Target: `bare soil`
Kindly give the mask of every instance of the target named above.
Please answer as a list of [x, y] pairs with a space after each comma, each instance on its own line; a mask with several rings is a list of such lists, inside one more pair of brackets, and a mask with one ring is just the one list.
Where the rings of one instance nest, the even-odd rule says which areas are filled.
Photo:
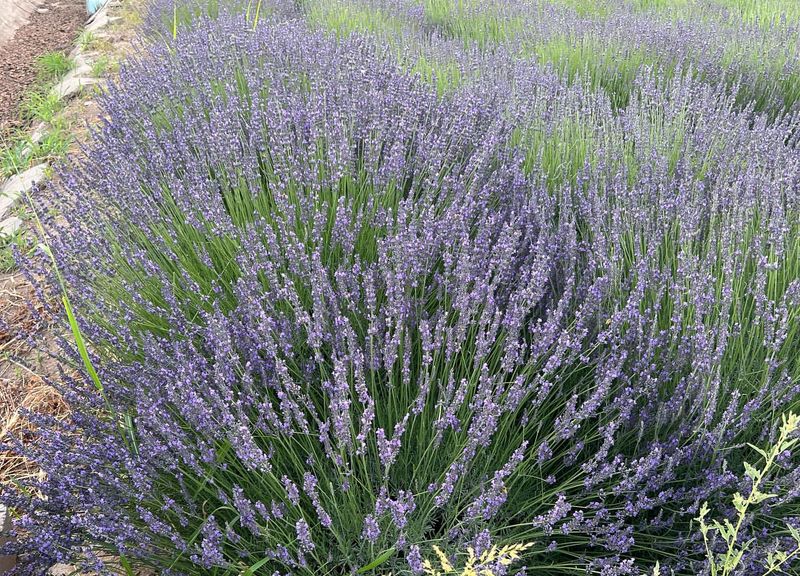
[[41, 4], [40, 8], [28, 16], [29, 22], [18, 28], [12, 38], [0, 44], [0, 135], [13, 128], [20, 127], [23, 123], [19, 115], [19, 109], [24, 93], [37, 82], [37, 59], [47, 53], [57, 51], [67, 53], [72, 47], [87, 17], [84, 0], [47, 0]]

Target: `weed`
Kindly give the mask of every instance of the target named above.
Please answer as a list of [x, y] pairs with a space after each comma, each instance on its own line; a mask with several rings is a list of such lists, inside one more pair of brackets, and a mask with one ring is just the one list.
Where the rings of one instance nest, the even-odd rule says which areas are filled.
[[18, 134], [10, 137], [0, 143], [0, 179], [18, 173], [26, 168], [29, 164], [32, 152], [29, 138], [23, 134]]
[[99, 77], [106, 73], [106, 72], [114, 69], [114, 64], [111, 59], [107, 56], [100, 56], [92, 63], [91, 68], [91, 72], [94, 77]]
[[73, 140], [72, 134], [61, 128], [55, 128], [47, 132], [33, 147], [33, 157], [37, 160], [51, 160], [64, 156]]
[[63, 101], [54, 93], [50, 91], [44, 91], [42, 88], [29, 91], [24, 97], [21, 107], [21, 112], [24, 119], [29, 120], [39, 120], [48, 123], [52, 121], [59, 112], [63, 109], [64, 105]]
[[88, 30], [84, 30], [81, 34], [78, 39], [78, 44], [82, 50], [87, 51], [91, 49], [93, 45], [98, 39], [97, 35], [92, 32]]
[[6, 274], [15, 271], [18, 267], [16, 254], [30, 254], [35, 248], [35, 243], [29, 235], [21, 228], [10, 236], [4, 236], [0, 235], [0, 273]]
[[59, 79], [74, 67], [74, 61], [69, 58], [61, 52], [51, 52], [40, 56], [37, 60], [37, 69], [40, 80], [44, 82], [52, 82]]
[[[734, 495], [732, 503], [736, 513], [734, 521], [726, 520], [708, 520], [709, 508], [707, 503], [703, 504], [696, 519], [704, 542], [711, 576], [728, 576], [738, 571], [744, 556], [752, 544], [752, 540], [742, 539], [742, 533], [746, 522], [752, 514], [753, 507], [778, 497], [778, 494], [770, 493], [766, 487], [771, 472], [779, 465], [777, 461], [782, 454], [788, 454], [800, 441], [796, 434], [800, 429], [800, 416], [792, 413], [783, 416], [779, 436], [772, 446], [765, 449], [750, 445], [763, 459], [762, 467], [758, 468], [744, 461], [745, 474], [750, 484], [750, 491], [746, 496], [737, 491]], [[791, 524], [787, 524], [788, 531], [794, 541], [793, 545], [787, 549], [779, 547], [769, 552], [766, 558], [764, 576], [774, 573], [783, 573], [795, 557], [800, 555], [800, 530]], [[722, 539], [722, 552], [716, 552], [715, 539]]]

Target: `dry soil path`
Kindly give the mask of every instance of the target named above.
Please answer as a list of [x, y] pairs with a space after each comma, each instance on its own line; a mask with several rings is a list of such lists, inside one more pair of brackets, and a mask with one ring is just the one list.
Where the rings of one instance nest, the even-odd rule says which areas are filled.
[[55, 51], [69, 52], [87, 18], [84, 0], [0, 0], [0, 135], [10, 128], [20, 127], [19, 106], [26, 91], [37, 81], [37, 57]]

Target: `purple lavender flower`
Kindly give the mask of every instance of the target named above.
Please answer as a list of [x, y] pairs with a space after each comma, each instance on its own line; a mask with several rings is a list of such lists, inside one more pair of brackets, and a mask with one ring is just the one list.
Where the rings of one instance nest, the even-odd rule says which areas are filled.
[[381, 532], [380, 528], [375, 518], [371, 515], [367, 515], [364, 520], [363, 537], [370, 542], [374, 544], [380, 536]]
[[308, 523], [302, 518], [297, 521], [295, 526], [297, 537], [304, 552], [309, 552], [314, 550], [315, 546], [313, 542]]
[[203, 525], [202, 538], [200, 545], [200, 561], [205, 568], [209, 568], [223, 566], [226, 564], [222, 549], [223, 540], [224, 536], [216, 522], [213, 516], [210, 516]]
[[[33, 575], [60, 561], [97, 566], [86, 550], [107, 550], [160, 573], [195, 575], [258, 558], [265, 574], [349, 573], [374, 561], [379, 539], [397, 548], [381, 571], [420, 570], [421, 547], [440, 540], [457, 549], [496, 537], [556, 541], [551, 553], [585, 569], [623, 574], [634, 570], [629, 557], [644, 549], [680, 572], [701, 573], [702, 545], [689, 536], [698, 501], [719, 505], [737, 485], [733, 451], [771, 437], [773, 415], [797, 405], [800, 286], [798, 267], [800, 127], [793, 94], [762, 79], [783, 74], [791, 87], [797, 55], [785, 51], [793, 32], [740, 30], [718, 20], [664, 19], [617, 2], [606, 18], [590, 19], [550, 2], [493, 2], [441, 16], [411, 0], [364, 0], [360, 5], [375, 34], [327, 34], [313, 7], [274, 0], [258, 20], [234, 2], [211, 15], [205, 2], [154, 1], [152, 36], [100, 99], [106, 119], [82, 158], [62, 166], [39, 208], [61, 279], [24, 252], [20, 261], [50, 312], [64, 282], [87, 352], [64, 345], [69, 368], [58, 386], [74, 411], [65, 422], [30, 414], [37, 442], [4, 447], [38, 462], [44, 476], [0, 488], [3, 501], [15, 509], [20, 542], [8, 546], [31, 557]], [[764, 521], [774, 527], [794, 512], [800, 475], [794, 453], [782, 455], [773, 483], [785, 493]], [[786, 59], [783, 73], [754, 69], [744, 60], [725, 66], [738, 44]], [[759, 526], [747, 527], [755, 562], [768, 544]]]

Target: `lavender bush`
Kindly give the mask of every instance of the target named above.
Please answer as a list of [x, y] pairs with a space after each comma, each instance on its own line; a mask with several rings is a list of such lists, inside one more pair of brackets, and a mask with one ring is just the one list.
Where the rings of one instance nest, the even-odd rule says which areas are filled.
[[[796, 19], [780, 25], [779, 3], [790, 15], [795, 9], [790, 1], [778, 0], [770, 8], [754, 9], [760, 2], [740, 0], [745, 13], [724, 8], [722, 0], [604, 2], [593, 0], [534, 0], [522, 2], [459, 0], [318, 0], [296, 9], [313, 24], [340, 34], [355, 31], [377, 33], [401, 52], [411, 49], [424, 52], [428, 46], [446, 42], [491, 53], [497, 49], [553, 67], [570, 80], [589, 80], [594, 87], [607, 91], [615, 107], [625, 107], [634, 89], [637, 72], [645, 64], [667, 77], [691, 75], [725, 87], [737, 94], [737, 107], [752, 105], [760, 112], [775, 114], [796, 111], [800, 97], [800, 55], [797, 50], [798, 31]], [[770, 27], [755, 25], [753, 19], [763, 24], [768, 13], [772, 16]], [[748, 14], [761, 11], [760, 19]]]
[[[39, 418], [40, 439], [21, 451], [41, 465], [46, 478], [3, 491], [3, 499], [16, 508], [24, 573], [38, 573], [56, 561], [77, 562], [102, 573], [125, 573], [144, 565], [162, 574], [419, 574], [435, 549], [483, 553], [505, 543], [531, 543], [518, 567], [532, 571], [625, 574], [660, 566], [682, 574], [702, 573], [706, 549], [690, 524], [704, 502], [725, 516], [730, 493], [743, 492], [739, 446], [775, 439], [776, 414], [797, 410], [800, 403], [799, 117], [756, 112], [723, 84], [637, 67], [624, 107], [604, 89], [497, 50], [458, 49], [448, 40], [430, 36], [424, 49], [430, 61], [449, 52], [464, 80], [439, 89], [408, 63], [420, 60], [368, 34], [325, 35], [299, 18], [304, 7], [274, 3], [256, 26], [251, 13], [222, 9], [210, 18], [189, 10], [174, 38], [163, 33], [142, 58], [131, 60], [102, 102], [108, 119], [83, 160], [61, 170], [57, 200], [41, 208], [49, 245], [89, 352], [90, 366], [65, 374], [61, 386], [74, 411], [68, 423]], [[741, 537], [753, 540], [740, 566], [756, 574], [778, 534], [799, 515], [800, 471], [796, 454], [785, 453], [772, 473], [770, 513], [742, 524]], [[40, 286], [45, 297], [62, 289], [53, 275]], [[170, 25], [156, 13], [152, 26]]]

